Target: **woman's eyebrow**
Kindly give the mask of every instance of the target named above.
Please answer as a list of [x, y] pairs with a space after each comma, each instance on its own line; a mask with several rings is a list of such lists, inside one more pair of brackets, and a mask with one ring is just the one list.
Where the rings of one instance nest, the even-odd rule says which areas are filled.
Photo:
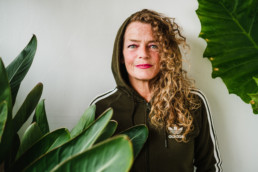
[[134, 42], [142, 42], [139, 40], [133, 39], [129, 39], [129, 41]]
[[[133, 39], [129, 39], [129, 41], [134, 42], [141, 42], [141, 40]], [[151, 40], [146, 42], [150, 43], [157, 43], [157, 41], [155, 40]]]

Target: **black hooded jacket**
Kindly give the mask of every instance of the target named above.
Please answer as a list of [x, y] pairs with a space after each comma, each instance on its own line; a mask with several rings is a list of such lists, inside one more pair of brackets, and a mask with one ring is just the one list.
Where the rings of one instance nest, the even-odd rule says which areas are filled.
[[172, 128], [170, 133], [162, 132], [158, 131], [149, 125], [150, 123], [148, 117], [150, 110], [151, 104], [147, 102], [130, 86], [124, 64], [120, 63], [120, 60], [123, 55], [123, 38], [126, 27], [128, 24], [128, 18], [120, 28], [117, 34], [114, 46], [112, 62], [112, 71], [117, 84], [117, 87], [113, 90], [96, 98], [91, 104], [96, 104], [96, 115], [98, 116], [108, 108], [112, 107], [114, 111], [113, 118], [118, 122], [117, 133], [118, 133], [134, 125], [141, 124], [146, 124], [149, 128], [149, 137], [143, 149], [139, 155], [135, 160], [131, 171], [140, 172], [188, 172], [193, 172], [195, 167], [198, 172], [210, 172], [221, 171], [221, 163], [215, 137], [210, 114], [206, 99], [200, 91], [196, 90], [192, 91], [192, 94], [196, 94], [196, 97], [200, 99], [202, 103], [200, 108], [193, 112], [194, 126], [194, 132], [191, 133], [189, 142], [176, 142], [175, 137], [180, 137], [180, 129], [176, 128]]

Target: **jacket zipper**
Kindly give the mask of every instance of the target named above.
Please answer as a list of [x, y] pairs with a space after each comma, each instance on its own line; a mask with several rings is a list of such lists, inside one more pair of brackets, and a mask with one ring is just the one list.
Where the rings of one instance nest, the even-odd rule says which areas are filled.
[[[147, 102], [146, 103], [146, 109], [145, 118], [145, 122], [148, 128], [149, 128], [149, 125], [148, 118], [151, 108], [151, 104]], [[146, 171], [149, 172], [150, 172], [150, 168], [149, 164], [150, 166], [149, 159], [149, 142], [147, 142], [147, 149], [145, 153], [146, 159], [146, 168], [147, 166]]]

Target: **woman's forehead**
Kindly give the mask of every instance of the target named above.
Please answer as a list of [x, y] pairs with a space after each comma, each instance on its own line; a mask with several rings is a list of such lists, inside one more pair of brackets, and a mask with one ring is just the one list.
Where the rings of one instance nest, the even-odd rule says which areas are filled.
[[152, 29], [151, 25], [149, 24], [138, 22], [133, 22], [129, 24], [126, 29], [124, 36], [125, 39], [135, 40], [136, 41], [140, 39], [140, 38], [144, 39], [148, 39], [149, 40], [154, 41]]

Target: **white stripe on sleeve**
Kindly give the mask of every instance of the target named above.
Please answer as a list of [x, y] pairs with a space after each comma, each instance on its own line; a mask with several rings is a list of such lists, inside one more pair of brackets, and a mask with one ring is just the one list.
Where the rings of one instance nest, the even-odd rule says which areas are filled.
[[214, 145], [214, 155], [217, 162], [215, 165], [216, 171], [218, 172], [222, 172], [221, 160], [218, 147], [217, 141], [214, 128], [213, 125], [213, 123], [211, 113], [209, 108], [207, 99], [206, 98], [203, 93], [199, 90], [192, 90], [191, 92], [199, 96], [202, 100], [204, 102], [207, 113], [207, 117], [209, 124], [210, 131], [210, 135]]

